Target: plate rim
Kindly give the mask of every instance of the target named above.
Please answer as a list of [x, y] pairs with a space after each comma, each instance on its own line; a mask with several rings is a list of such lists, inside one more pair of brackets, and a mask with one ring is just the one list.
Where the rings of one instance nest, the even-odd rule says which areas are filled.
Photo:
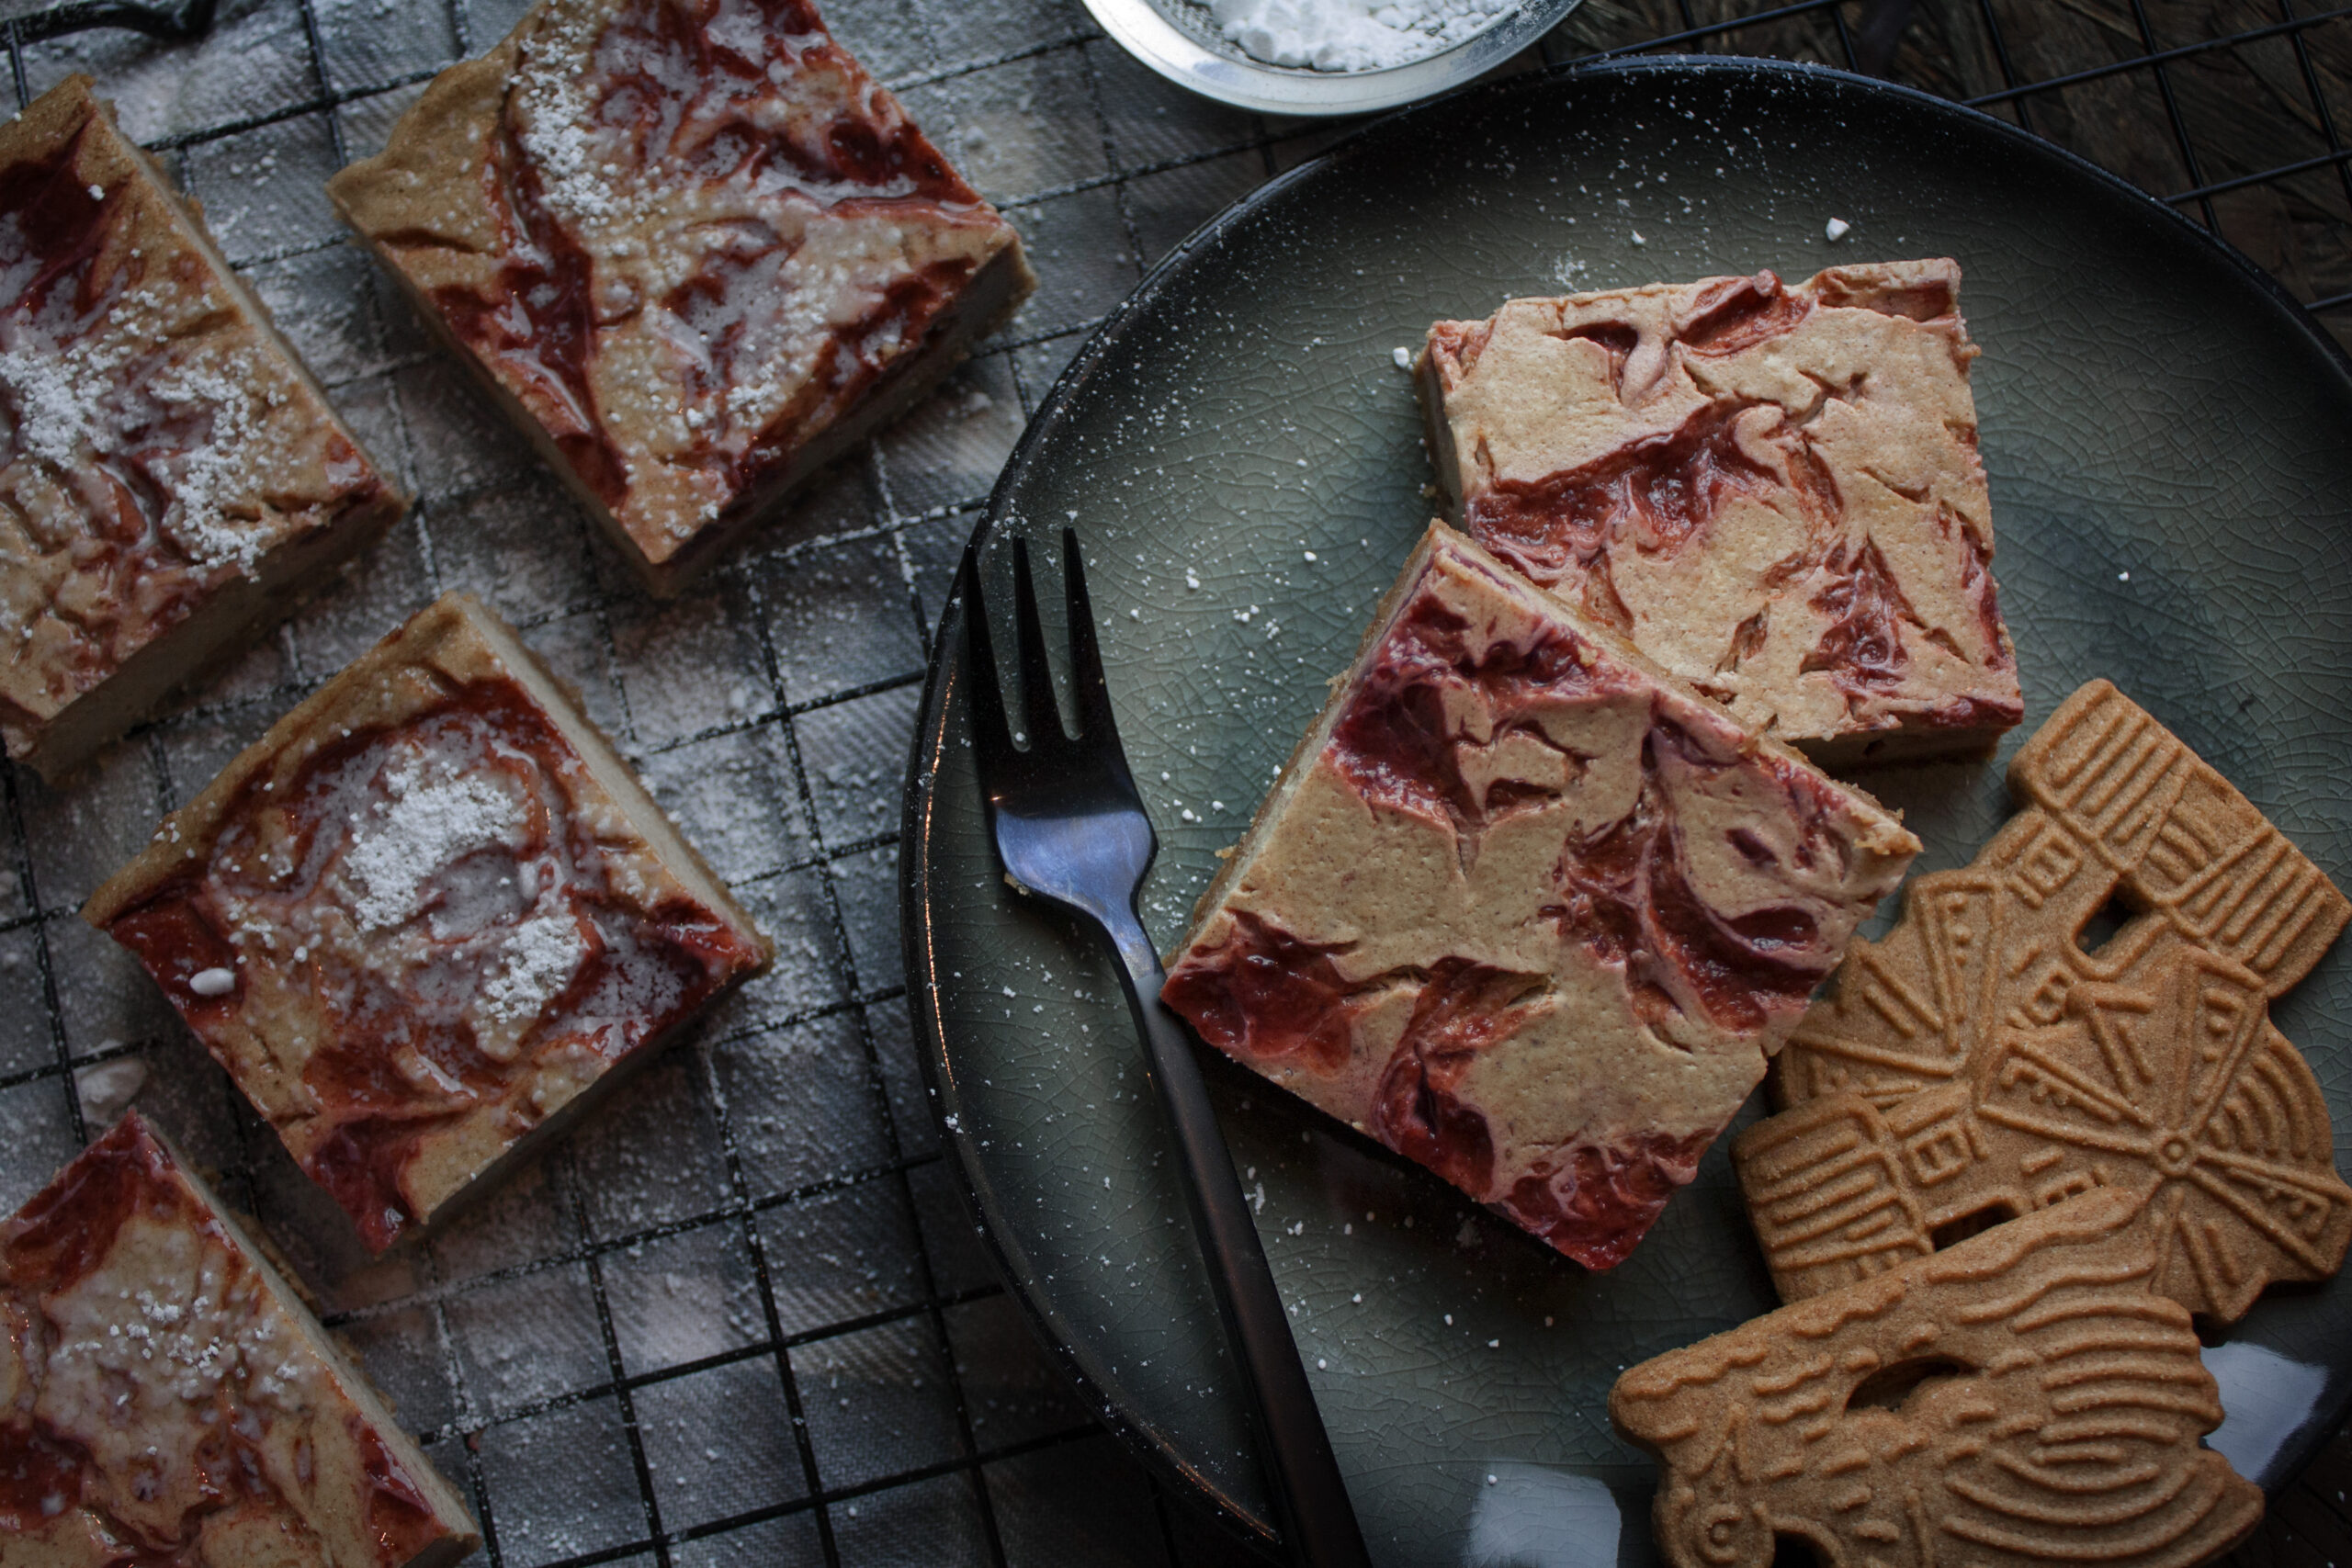
[[[961, 1103], [945, 1074], [946, 1041], [936, 1002], [939, 981], [925, 939], [933, 923], [928, 849], [933, 838], [936, 762], [958, 672], [950, 653], [963, 638], [966, 573], [1004, 524], [1013, 491], [1098, 367], [1202, 247], [1408, 119], [1487, 112], [1521, 94], [1549, 94], [1591, 79], [1781, 77], [1907, 102], [1913, 111], [1983, 132], [2071, 175], [2088, 177], [2217, 254], [2352, 386], [2352, 355], [2278, 279], [2233, 245], [2166, 202], [2071, 150], [1977, 108], [1902, 84], [1819, 64], [1754, 56], [1671, 53], [1589, 59], [1473, 83], [1381, 115], [1314, 156], [1234, 199], [1178, 242], [1095, 327], [1042, 399], [1000, 470], [936, 617], [903, 787], [898, 883], [903, 966], [918, 1061], [945, 1163], [989, 1261], [1028, 1325], [1087, 1404], [1157, 1478], [1206, 1505], [1222, 1524], [1261, 1550], [1279, 1549], [1275, 1529], [1193, 1467], [1144, 1414], [1114, 1399], [1088, 1374], [1074, 1348], [1052, 1329], [1049, 1305], [1034, 1270], [1019, 1269], [999, 1230], [1004, 1209], [986, 1197], [977, 1137], [961, 1125]], [[2281, 1450], [2265, 1491], [2274, 1497], [2292, 1486], [2352, 1409], [2352, 1377], [2324, 1393], [2298, 1437]]]

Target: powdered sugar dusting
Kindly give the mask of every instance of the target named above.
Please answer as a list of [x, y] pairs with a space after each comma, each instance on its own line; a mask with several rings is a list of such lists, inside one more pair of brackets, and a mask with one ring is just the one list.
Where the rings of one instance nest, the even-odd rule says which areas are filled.
[[286, 393], [265, 379], [252, 350], [239, 347], [215, 355], [196, 356], [167, 367], [147, 386], [150, 397], [191, 424], [202, 424], [206, 433], [164, 467], [172, 480], [171, 502], [159, 525], [197, 562], [209, 569], [230, 567], [248, 575], [283, 530], [266, 525], [258, 499], [266, 481], [261, 467], [263, 426], [268, 411], [286, 402]]
[[385, 796], [362, 825], [356, 825], [344, 865], [351, 880], [352, 910], [362, 931], [379, 931], [401, 924], [419, 913], [424, 885], [450, 862], [469, 852], [502, 846], [515, 837], [524, 824], [521, 802], [482, 778], [447, 776], [427, 759], [411, 756], [384, 774]]
[[1224, 36], [1251, 56], [1272, 64], [1329, 72], [1354, 72], [1392, 68], [1423, 59], [1465, 40], [1495, 23], [1512, 8], [1511, 0], [1195, 0], [1206, 4]]
[[84, 389], [113, 372], [114, 362], [100, 360], [100, 345], [78, 343], [62, 353], [14, 345], [0, 354], [0, 391], [15, 422], [13, 435], [18, 450], [48, 463], [63, 464], [77, 460], [96, 433], [98, 414]]
[[[288, 455], [265, 439], [271, 413], [291, 400], [288, 375], [263, 359], [243, 333], [180, 335], [175, 329], [220, 310], [198, 283], [190, 300], [170, 287], [113, 288], [80, 318], [67, 318], [54, 300], [21, 300], [0, 315], [0, 426], [6, 426], [6, 467], [28, 459], [75, 476], [107, 464], [129, 462], [154, 481], [165, 502], [153, 527], [208, 574], [225, 568], [249, 573], [263, 554], [292, 531], [287, 520], [271, 516], [261, 497]], [[85, 504], [112, 519], [113, 509], [90, 500]], [[14, 261], [0, 236], [0, 263]]]
[[575, 221], [612, 219], [622, 213], [616, 166], [601, 154], [590, 128], [594, 114], [578, 56], [593, 45], [596, 30], [583, 7], [548, 10], [541, 31], [525, 39], [516, 95], [521, 126], [518, 138], [545, 182], [544, 199], [559, 213]]
[[508, 1023], [532, 1021], [566, 987], [588, 954], [577, 917], [560, 909], [537, 913], [515, 927], [506, 949], [504, 963], [483, 985], [481, 1010], [492, 1018]]

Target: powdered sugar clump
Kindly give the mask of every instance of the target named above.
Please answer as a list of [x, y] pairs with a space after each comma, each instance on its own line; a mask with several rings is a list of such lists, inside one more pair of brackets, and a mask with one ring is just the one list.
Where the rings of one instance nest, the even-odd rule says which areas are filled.
[[534, 1019], [569, 983], [589, 953], [577, 918], [560, 907], [536, 914], [514, 927], [501, 966], [483, 985], [479, 1005], [485, 1014], [506, 1022], [524, 1022]]
[[1255, 58], [1272, 64], [1332, 72], [1354, 72], [1383, 69], [1411, 63], [1470, 39], [1512, 10], [1511, 0], [1204, 0], [1225, 37]]
[[190, 362], [173, 367], [151, 382], [146, 391], [159, 402], [201, 416], [209, 414], [207, 435], [170, 463], [172, 502], [161, 525], [191, 558], [209, 570], [230, 565], [250, 574], [270, 540], [268, 533], [232, 509], [252, 503], [258, 485], [252, 457], [263, 434], [264, 379], [251, 352], [240, 348], [212, 363]]
[[562, 215], [576, 220], [614, 218], [618, 211], [614, 196], [616, 171], [599, 153], [590, 130], [594, 117], [577, 54], [593, 46], [593, 30], [581, 17], [550, 12], [547, 37], [527, 39], [517, 86], [525, 123], [518, 139], [542, 177], [546, 203]]
[[422, 759], [408, 758], [385, 773], [386, 798], [371, 807], [370, 819], [356, 824], [343, 866], [356, 886], [351, 888], [353, 912], [363, 931], [378, 931], [400, 925], [418, 912], [425, 884], [449, 862], [467, 852], [511, 841], [525, 827], [521, 802], [482, 777], [429, 777]]
[[[17, 319], [0, 321], [0, 424], [12, 420], [16, 455], [70, 471], [129, 451], [168, 497], [158, 530], [207, 571], [230, 567], [250, 573], [277, 534], [241, 512], [253, 506], [263, 484], [259, 472], [266, 412], [285, 396], [248, 348], [209, 353], [201, 342], [154, 346], [163, 301], [141, 290], [116, 302], [110, 319], [79, 336], [63, 337]], [[168, 431], [182, 444], [175, 451], [156, 437]]]
[[13, 343], [0, 355], [0, 392], [16, 416], [15, 441], [19, 450], [40, 460], [62, 466], [75, 461], [96, 431], [96, 414], [85, 390], [93, 382], [112, 373], [114, 363], [97, 364], [98, 345], [78, 343], [63, 353]]

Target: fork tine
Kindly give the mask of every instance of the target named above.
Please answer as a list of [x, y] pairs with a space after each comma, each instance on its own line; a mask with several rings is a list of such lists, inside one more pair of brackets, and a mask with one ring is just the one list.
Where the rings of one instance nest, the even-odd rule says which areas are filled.
[[1076, 531], [1067, 525], [1062, 532], [1064, 575], [1072, 662], [1072, 681], [1081, 736], [1095, 753], [1123, 760], [1111, 708]]
[[1066, 739], [1054, 687], [1025, 538], [1018, 536], [1013, 538], [1017, 649], [1029, 750], [1033, 755], [1050, 742]]
[[984, 791], [995, 791], [1018, 756], [1012, 740], [982, 586], [980, 557], [975, 545], [967, 545], [961, 571], [966, 595], [965, 619], [973, 703], [971, 721], [979, 774]]

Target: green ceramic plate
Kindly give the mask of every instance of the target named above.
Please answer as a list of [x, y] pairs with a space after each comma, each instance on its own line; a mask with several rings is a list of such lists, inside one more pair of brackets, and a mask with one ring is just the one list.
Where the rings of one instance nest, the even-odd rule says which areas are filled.
[[[2338, 352], [2264, 276], [2165, 209], [2041, 141], [1943, 102], [1859, 78], [1764, 62], [1648, 61], [1502, 82], [1390, 118], [1235, 206], [1173, 254], [1080, 354], [1031, 427], [999, 484], [979, 538], [1079, 528], [1121, 728], [1161, 838], [1144, 915], [1165, 945], [1310, 717], [1430, 513], [1413, 391], [1391, 355], [1437, 317], [1485, 314], [1509, 296], [1772, 268], [1796, 278], [1838, 260], [1951, 254], [1962, 261], [2004, 604], [2022, 665], [2030, 728], [2083, 679], [2109, 675], [2228, 775], [2340, 882], [2352, 868], [2352, 377]], [[1774, 1301], [1719, 1148], [1631, 1260], [1590, 1275], [1466, 1203], [1438, 1181], [1227, 1066], [1212, 1084], [1374, 1553], [1382, 1563], [1587, 1564], [1646, 1561], [1648, 1464], [1610, 1430], [1604, 1396], [1621, 1368], [1767, 1310]], [[960, 606], [949, 605], [921, 725], [903, 851], [910, 973], [951, 1152], [1015, 1291], [1116, 1428], [1256, 1530], [1262, 1495], [1126, 1014], [1109, 970], [1064, 923], [1011, 894], [987, 844], [965, 737]], [[2214, 1444], [2274, 1485], [2298, 1465], [2352, 1394], [2352, 1281], [2274, 1292], [2211, 1358], [2231, 1415]], [[1966, 863], [2006, 811], [1998, 763], [1862, 774], [1921, 834], [1924, 871]], [[2337, 952], [2273, 1012], [2329, 1093], [2341, 1163], [2352, 1122], [2352, 963]]]

